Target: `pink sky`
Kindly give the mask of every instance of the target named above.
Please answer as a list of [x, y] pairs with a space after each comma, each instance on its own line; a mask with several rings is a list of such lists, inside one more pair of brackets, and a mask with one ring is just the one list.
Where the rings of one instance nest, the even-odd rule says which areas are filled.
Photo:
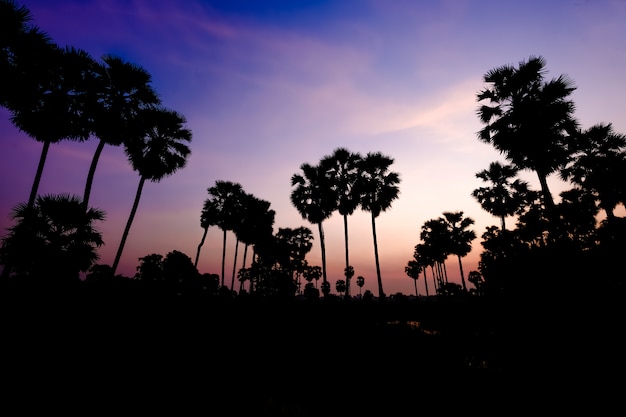
[[[500, 222], [482, 210], [470, 193], [482, 184], [474, 175], [502, 156], [475, 138], [481, 126], [476, 115], [476, 94], [483, 86], [481, 76], [491, 68], [524, 60], [533, 54], [545, 57], [550, 77], [567, 74], [578, 87], [573, 96], [581, 126], [611, 122], [617, 132], [626, 133], [626, 48], [626, 1], [503, 2], [499, 1], [389, 1], [296, 2], [255, 2], [78, 0], [35, 0], [20, 2], [31, 10], [36, 24], [59, 44], [85, 49], [96, 59], [109, 52], [148, 69], [165, 106], [184, 114], [193, 136], [188, 166], [160, 182], [146, 184], [118, 271], [132, 277], [141, 256], [178, 250], [194, 258], [202, 233], [198, 218], [209, 187], [219, 180], [239, 182], [245, 191], [270, 202], [277, 215], [274, 228], [307, 226], [314, 232], [315, 244], [308, 257], [309, 264], [322, 265], [316, 226], [302, 219], [290, 202], [290, 178], [304, 162], [315, 163], [339, 146], [364, 154], [379, 151], [395, 159], [392, 169], [401, 175], [400, 198], [376, 220], [384, 292], [414, 294], [413, 282], [404, 272], [425, 221], [440, 217], [444, 211], [462, 211], [476, 221], [474, 249], [463, 261], [464, 273], [477, 269], [481, 235], [486, 227]], [[106, 212], [106, 220], [98, 225], [106, 244], [100, 249], [101, 263], [112, 264], [139, 181], [120, 148], [106, 147], [96, 171], [90, 204]], [[0, 108], [0, 227], [3, 233], [11, 225], [10, 208], [27, 200], [42, 146], [11, 125], [8, 112]], [[68, 193], [81, 195], [96, 141], [81, 143], [63, 142], [51, 147], [39, 193]], [[377, 294], [373, 246], [369, 213], [359, 211], [349, 218], [351, 264], [366, 281], [364, 288]], [[343, 278], [343, 220], [336, 214], [324, 224], [327, 241], [328, 278], [334, 288], [335, 280]], [[211, 227], [199, 264], [200, 272], [220, 273], [222, 231]], [[235, 237], [228, 234], [226, 282], [230, 283]], [[457, 258], [451, 257], [445, 262], [450, 281], [460, 282]], [[551, 177], [555, 197], [564, 186]], [[424, 294], [423, 278], [419, 278], [418, 292]], [[532, 172], [523, 176], [535, 184]]]

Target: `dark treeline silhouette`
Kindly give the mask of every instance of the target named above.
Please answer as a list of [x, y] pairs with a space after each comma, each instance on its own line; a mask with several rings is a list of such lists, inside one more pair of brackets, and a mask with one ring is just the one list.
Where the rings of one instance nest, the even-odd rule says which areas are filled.
[[[464, 271], [462, 260], [477, 237], [473, 220], [459, 210], [425, 221], [404, 272], [415, 282], [415, 295], [384, 294], [375, 221], [400, 195], [400, 175], [390, 169], [395, 159], [376, 151], [361, 155], [339, 146], [315, 164], [303, 163], [291, 179], [291, 202], [305, 220], [317, 227], [323, 265], [310, 265], [306, 260], [315, 238], [312, 229], [303, 225], [275, 229], [271, 203], [246, 192], [239, 183], [219, 179], [207, 189], [209, 196], [200, 210], [201, 237], [194, 259], [175, 249], [164, 255], [153, 253], [139, 258], [135, 275], [128, 277], [116, 272], [145, 181], [155, 182], [185, 167], [192, 135], [182, 115], [163, 107], [145, 69], [108, 55], [99, 62], [75, 47], [60, 48], [33, 23], [29, 10], [10, 0], [0, 0], [0, 104], [8, 110], [13, 125], [43, 145], [29, 200], [13, 208], [14, 224], [2, 240], [0, 302], [9, 387], [3, 392], [21, 399], [22, 408], [41, 400], [51, 408], [74, 406], [84, 411], [120, 406], [183, 413], [186, 407], [220, 415], [440, 415], [454, 410], [471, 411], [521, 410], [547, 404], [560, 406], [583, 389], [598, 411], [611, 401], [614, 386], [602, 382], [615, 380], [623, 370], [624, 270], [621, 257], [626, 251], [626, 219], [615, 214], [626, 201], [626, 137], [604, 122], [583, 129], [575, 117], [574, 82], [563, 75], [548, 80], [545, 59], [537, 57], [491, 69], [484, 76], [485, 88], [477, 94], [477, 115], [484, 127], [476, 135], [499, 151], [506, 161], [495, 161], [476, 175], [486, 186], [468, 192], [501, 224], [484, 230], [478, 270]], [[87, 206], [95, 170], [103, 145], [122, 146], [141, 181], [113, 265], [98, 264], [102, 236], [94, 223], [106, 220], [104, 211]], [[86, 179], [84, 196], [37, 194], [51, 144], [92, 138], [99, 143]], [[356, 273], [349, 256], [349, 217], [359, 208], [370, 213], [378, 294], [362, 290], [366, 277], [356, 275], [357, 295], [351, 280]], [[336, 212], [343, 217], [345, 277], [331, 284], [327, 276], [323, 222]], [[197, 268], [208, 229], [214, 225], [223, 231], [221, 273], [201, 272]], [[555, 174], [572, 187], [554, 198], [546, 181]], [[451, 255], [457, 260], [462, 284], [449, 282], [445, 262]], [[237, 238], [231, 276], [225, 267], [227, 235]], [[534, 172], [541, 190], [534, 190], [517, 176], [522, 170]], [[417, 294], [417, 280], [423, 279], [426, 294]], [[533, 393], [514, 383], [528, 380]], [[66, 382], [61, 390], [56, 376], [63, 374]], [[602, 393], [590, 393], [588, 380]]]

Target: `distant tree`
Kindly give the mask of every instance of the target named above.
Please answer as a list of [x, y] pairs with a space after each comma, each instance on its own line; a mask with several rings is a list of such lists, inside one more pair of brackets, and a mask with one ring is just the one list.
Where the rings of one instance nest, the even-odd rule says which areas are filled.
[[364, 286], [365, 280], [363, 276], [358, 276], [356, 281], [357, 285], [359, 288], [359, 295], [361, 295], [361, 291], [363, 286]]
[[414, 283], [416, 298], [418, 295], [417, 281], [422, 271], [422, 267], [417, 260], [408, 260], [407, 266], [405, 268], [405, 272], [409, 277], [413, 279]]
[[335, 289], [339, 293], [342, 297], [346, 290], [346, 281], [340, 279], [336, 281]]
[[385, 295], [383, 290], [382, 279], [380, 269], [376, 228], [376, 218], [384, 211], [390, 208], [392, 204], [399, 196], [400, 175], [389, 170], [394, 161], [394, 159], [379, 152], [374, 153], [370, 152], [364, 158], [359, 161], [359, 168], [361, 189], [361, 206], [363, 210], [371, 213], [372, 231], [373, 236], [376, 267], [378, 283], [379, 298], [384, 301]]
[[476, 199], [484, 210], [491, 214], [500, 218], [501, 222], [501, 228], [505, 230], [505, 220], [507, 216], [511, 216], [515, 214], [519, 214], [526, 205], [528, 200], [528, 183], [519, 179], [511, 180], [517, 175], [518, 171], [513, 165], [503, 165], [498, 162], [492, 162], [487, 170], [483, 170], [477, 173], [476, 177], [486, 182], [490, 182], [492, 187], [479, 187], [472, 192], [472, 196]]
[[333, 192], [331, 184], [322, 167], [305, 163], [300, 166], [301, 173], [294, 174], [291, 178], [291, 186], [293, 187], [290, 197], [291, 202], [304, 219], [318, 226], [322, 259], [322, 270], [323, 284], [327, 282], [326, 255], [323, 221], [329, 218], [337, 207], [337, 201]]
[[444, 212], [443, 215], [448, 227], [448, 231], [450, 235], [450, 253], [456, 255], [458, 259], [463, 290], [467, 291], [461, 258], [467, 255], [471, 250], [471, 243], [476, 237], [476, 233], [472, 230], [468, 230], [466, 229], [475, 223], [473, 219], [466, 217], [464, 219], [462, 210], [455, 212]]

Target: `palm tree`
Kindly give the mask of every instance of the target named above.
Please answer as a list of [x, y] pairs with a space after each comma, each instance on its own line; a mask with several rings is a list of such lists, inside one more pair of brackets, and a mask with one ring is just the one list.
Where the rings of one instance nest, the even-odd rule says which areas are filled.
[[197, 248], [196, 258], [195, 259], [194, 266], [197, 267], [199, 260], [201, 249], [205, 242], [209, 227], [217, 225], [218, 214], [219, 214], [213, 200], [207, 199], [204, 203], [201, 213], [200, 220], [200, 225], [203, 230], [203, 234], [200, 242]]
[[[337, 204], [337, 208], [339, 212], [343, 217], [344, 229], [345, 253], [345, 267], [347, 271], [350, 266], [349, 257], [348, 232], [348, 216], [353, 214], [360, 203], [360, 193], [358, 189], [359, 173], [359, 162], [362, 158], [360, 154], [351, 152], [344, 148], [336, 148], [333, 153], [322, 158], [320, 164], [326, 175], [330, 178], [333, 190], [336, 194]], [[350, 296], [350, 279], [346, 274], [346, 297]]]
[[472, 192], [472, 196], [476, 199], [484, 210], [491, 214], [500, 218], [501, 222], [501, 229], [505, 231], [505, 218], [519, 213], [525, 207], [528, 200], [528, 183], [519, 179], [509, 181], [516, 176], [519, 171], [512, 165], [504, 165], [498, 162], [492, 162], [487, 170], [483, 170], [476, 173], [476, 177], [486, 182], [490, 182], [492, 187], [479, 187]]
[[94, 222], [104, 220], [104, 212], [98, 209], [91, 208], [85, 212], [80, 197], [67, 194], [38, 196], [32, 208], [25, 204], [19, 204], [13, 210], [12, 216], [16, 223], [3, 239], [0, 255], [3, 264], [11, 264], [16, 275], [38, 280], [57, 278], [56, 283], [78, 281], [80, 272], [87, 272], [99, 258], [97, 250], [103, 243], [101, 233], [94, 228]]
[[317, 224], [320, 237], [320, 243], [322, 259], [322, 266], [323, 284], [327, 283], [326, 255], [325, 248], [324, 230], [322, 225], [323, 221], [329, 218], [337, 207], [337, 202], [334, 195], [331, 184], [322, 167], [305, 163], [300, 166], [302, 173], [294, 174], [291, 178], [291, 186], [294, 187], [290, 195], [291, 202], [301, 215], [303, 219], [307, 220], [313, 224]]
[[174, 111], [159, 107], [142, 109], [141, 114], [136, 120], [141, 120], [144, 134], [125, 143], [125, 150], [133, 169], [139, 173], [140, 179], [132, 209], [112, 266], [114, 275], [119, 263], [131, 225], [135, 216], [145, 181], [158, 182], [164, 178], [171, 175], [185, 166], [191, 151], [187, 144], [192, 138], [192, 132], [184, 127], [186, 121], [183, 116]]
[[133, 139], [137, 133], [131, 130], [142, 125], [136, 120], [144, 108], [161, 104], [158, 96], [154, 89], [150, 86], [151, 76], [145, 69], [135, 64], [125, 62], [122, 58], [111, 55], [105, 55], [102, 59], [103, 63], [96, 63], [94, 71], [95, 75], [93, 96], [91, 129], [99, 141], [91, 162], [85, 186], [83, 201], [86, 206], [88, 203], [98, 161], [105, 145], [119, 146], [126, 141]]
[[615, 217], [614, 211], [617, 204], [626, 202], [626, 188], [623, 180], [626, 176], [626, 136], [614, 131], [613, 126], [609, 124], [597, 124], [586, 130], [580, 132], [575, 143], [570, 163], [560, 173], [561, 178], [567, 181], [570, 180], [575, 184], [586, 190], [596, 197], [599, 207], [604, 210], [609, 221], [613, 221]]
[[358, 276], [356, 280], [356, 283], [359, 288], [359, 294], [361, 297], [361, 292], [362, 288], [364, 285], [365, 280], [363, 276]]
[[421, 264], [417, 260], [413, 259], [409, 260], [405, 268], [405, 272], [408, 276], [414, 280], [415, 292], [417, 298], [418, 295], [417, 280], [418, 280], [423, 268]]
[[450, 247], [450, 253], [457, 256], [459, 264], [463, 290], [467, 291], [463, 270], [461, 258], [467, 255], [471, 250], [471, 243], [476, 237], [476, 233], [472, 230], [467, 230], [467, 228], [475, 223], [473, 219], [466, 217], [464, 219], [462, 210], [455, 212], [444, 212], [443, 214], [445, 221], [447, 224], [451, 242]]
[[520, 62], [519, 66], [506, 65], [492, 69], [484, 75], [484, 82], [490, 85], [477, 94], [478, 102], [487, 101], [489, 105], [485, 104], [480, 106], [477, 113], [485, 127], [479, 131], [478, 136], [480, 140], [492, 145], [519, 169], [529, 169], [535, 171], [541, 185], [542, 194], [550, 217], [556, 224], [558, 220], [553, 199], [547, 184], [547, 176], [564, 167], [568, 160], [568, 149], [566, 145], [577, 130], [577, 123], [573, 116], [575, 105], [568, 97], [576, 89], [572, 81], [562, 75], [549, 81], [544, 81], [546, 63], [543, 57], [531, 57], [526, 61]]
[[371, 213], [372, 228], [378, 284], [379, 299], [385, 299], [380, 268], [378, 250], [375, 219], [384, 211], [390, 208], [393, 201], [397, 199], [399, 195], [399, 188], [400, 178], [398, 173], [389, 171], [390, 166], [395, 162], [393, 158], [386, 156], [379, 152], [374, 153], [370, 152], [359, 163], [360, 181], [362, 181], [361, 198], [360, 202], [362, 209]]
[[239, 219], [238, 214], [240, 211], [238, 207], [244, 194], [242, 186], [238, 183], [227, 181], [217, 180], [214, 185], [208, 189], [208, 193], [212, 196], [215, 205], [217, 216], [217, 225], [223, 232], [223, 244], [221, 270], [221, 286], [224, 287], [226, 249], [227, 237], [227, 232], [232, 231], [235, 227], [236, 223]]

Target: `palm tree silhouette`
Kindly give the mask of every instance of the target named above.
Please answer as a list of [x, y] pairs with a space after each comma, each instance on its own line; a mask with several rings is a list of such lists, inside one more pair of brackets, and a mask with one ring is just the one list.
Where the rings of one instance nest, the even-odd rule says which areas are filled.
[[511, 216], [515, 214], [519, 214], [527, 204], [529, 193], [528, 183], [519, 179], [509, 181], [516, 176], [519, 171], [512, 165], [504, 165], [498, 162], [492, 162], [487, 170], [479, 171], [475, 176], [485, 182], [489, 182], [493, 185], [490, 187], [479, 187], [472, 192], [472, 196], [476, 199], [484, 210], [491, 214], [500, 218], [501, 224], [501, 229], [505, 231], [505, 220], [507, 216]]
[[132, 139], [136, 133], [131, 130], [141, 125], [136, 120], [143, 108], [160, 104], [157, 94], [151, 86], [151, 75], [142, 67], [125, 61], [121, 58], [111, 55], [106, 55], [102, 58], [103, 62], [95, 65], [94, 74], [94, 92], [91, 105], [93, 109], [91, 129], [99, 141], [91, 162], [85, 186], [83, 201], [86, 207], [89, 200], [96, 169], [100, 157], [105, 145], [120, 146], [124, 141]]
[[418, 295], [417, 282], [422, 271], [422, 266], [417, 260], [413, 259], [408, 261], [405, 267], [405, 272], [408, 276], [414, 280], [415, 294], [417, 298]]
[[[350, 266], [349, 257], [348, 232], [348, 216], [353, 214], [360, 203], [360, 193], [358, 189], [359, 179], [359, 162], [362, 158], [360, 154], [351, 152], [344, 148], [336, 148], [333, 153], [322, 158], [320, 164], [326, 175], [330, 178], [333, 190], [336, 194], [337, 204], [337, 209], [343, 217], [344, 229], [345, 253], [346, 272]], [[345, 291], [346, 299], [350, 294], [350, 277], [346, 276], [346, 287]]]
[[562, 75], [549, 81], [544, 80], [546, 63], [543, 57], [531, 57], [526, 61], [520, 62], [518, 67], [506, 65], [492, 69], [483, 76], [484, 82], [490, 85], [477, 94], [478, 102], [487, 101], [488, 105], [484, 104], [479, 107], [478, 112], [479, 119], [486, 126], [477, 133], [480, 140], [492, 145], [519, 169], [529, 169], [535, 171], [538, 177], [549, 218], [557, 225], [558, 221], [555, 204], [547, 183], [547, 176], [564, 167], [568, 160], [568, 149], [566, 145], [576, 133], [577, 123], [573, 116], [575, 105], [568, 97], [576, 89], [572, 81]]
[[359, 293], [360, 297], [362, 295], [361, 292], [362, 288], [364, 285], [365, 280], [363, 276], [358, 276], [356, 280], [356, 283], [359, 288]]
[[99, 258], [97, 250], [103, 243], [101, 233], [94, 228], [94, 222], [104, 220], [104, 212], [95, 208], [91, 208], [85, 212], [80, 198], [69, 194], [38, 196], [32, 208], [25, 204], [19, 204], [13, 210], [12, 217], [17, 223], [9, 229], [9, 233], [3, 240], [0, 255], [3, 264], [10, 263], [17, 275], [31, 278], [39, 282], [43, 279], [56, 283], [78, 281], [80, 272], [87, 272]]
[[217, 208], [213, 200], [207, 199], [204, 203], [201, 213], [200, 220], [200, 225], [203, 230], [201, 240], [197, 248], [196, 258], [195, 259], [194, 266], [197, 267], [199, 260], [201, 249], [205, 242], [209, 227], [217, 225], [218, 218], [218, 214]]
[[476, 237], [476, 233], [472, 230], [467, 230], [467, 228], [475, 223], [473, 219], [466, 217], [464, 219], [462, 210], [455, 212], [443, 212], [444, 219], [447, 224], [450, 237], [450, 246], [449, 253], [456, 255], [458, 259], [463, 290], [467, 291], [461, 258], [467, 255], [471, 250], [471, 243]]
[[578, 186], [594, 195], [598, 202], [599, 207], [605, 211], [608, 221], [614, 221], [616, 217], [614, 211], [617, 205], [626, 202], [626, 189], [622, 180], [626, 177], [626, 136], [614, 131], [613, 126], [609, 124], [596, 124], [586, 130], [581, 131], [576, 137], [570, 162], [560, 173], [561, 178], [567, 181], [571, 181]]
[[386, 156], [379, 152], [374, 153], [370, 152], [359, 163], [359, 170], [361, 177], [362, 184], [361, 195], [361, 205], [362, 209], [371, 213], [372, 228], [378, 285], [379, 299], [384, 299], [385, 295], [383, 290], [382, 279], [380, 269], [375, 219], [384, 211], [390, 208], [393, 201], [397, 199], [399, 195], [399, 188], [400, 178], [398, 173], [389, 171], [390, 166], [395, 162], [393, 158]]
[[[133, 169], [139, 173], [140, 179], [132, 209], [124, 230], [112, 267], [114, 275], [118, 266], [125, 243], [137, 209], [145, 181], [158, 182], [164, 178], [171, 175], [185, 166], [191, 151], [187, 144], [192, 138], [192, 132], [184, 127], [186, 121], [183, 116], [174, 111], [159, 107], [142, 109], [137, 120], [141, 120], [141, 128], [143, 134], [125, 142], [125, 150]], [[139, 132], [139, 128], [133, 127], [133, 131]]]
[[208, 193], [212, 196], [217, 215], [217, 225], [223, 232], [223, 243], [221, 273], [221, 287], [224, 287], [225, 265], [227, 232], [233, 230], [239, 218], [241, 199], [244, 194], [242, 186], [238, 183], [227, 181], [217, 180], [214, 185], [208, 189]]
[[332, 186], [322, 167], [305, 163], [300, 166], [302, 173], [294, 174], [291, 179], [291, 185], [293, 188], [290, 197], [291, 202], [301, 215], [303, 219], [307, 220], [313, 224], [317, 224], [320, 237], [320, 243], [322, 259], [322, 268], [323, 284], [327, 283], [327, 276], [324, 232], [322, 224], [324, 220], [328, 219], [332, 214], [336, 208], [337, 203], [332, 188]]

